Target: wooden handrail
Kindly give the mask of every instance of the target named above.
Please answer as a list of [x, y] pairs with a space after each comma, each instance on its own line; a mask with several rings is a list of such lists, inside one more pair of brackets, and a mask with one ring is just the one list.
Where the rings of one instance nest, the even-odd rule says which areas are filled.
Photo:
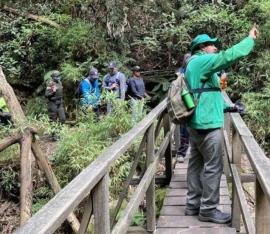
[[[242, 214], [247, 233], [265, 234], [269, 233], [270, 227], [270, 160], [265, 154], [259, 145], [241, 117], [238, 113], [231, 113], [229, 119], [227, 114], [227, 120], [231, 122], [226, 124], [226, 132], [224, 129], [224, 140], [226, 149], [225, 151], [230, 163], [230, 169], [232, 173], [232, 182], [233, 180], [232, 189], [233, 193], [232, 200], [233, 200], [232, 207], [232, 224], [235, 229], [240, 230], [240, 217]], [[250, 216], [247, 212], [248, 208], [247, 203], [242, 199], [246, 199], [243, 190], [241, 182], [241, 158], [243, 154], [242, 150], [244, 150], [250, 163], [256, 177], [254, 185], [254, 189], [256, 189], [256, 197], [255, 228], [252, 222]], [[224, 93], [225, 100], [230, 102], [228, 96]], [[232, 129], [232, 133], [230, 127], [230, 125]], [[232, 139], [228, 139], [231, 137], [232, 135]]]
[[148, 114], [144, 119], [107, 149], [92, 163], [87, 167], [64, 188], [39, 211], [23, 226], [16, 231], [17, 234], [27, 233], [28, 234], [33, 234], [52, 233], [63, 223], [66, 218], [81, 202], [108, 172], [113, 163], [128, 149], [136, 138], [145, 132], [166, 109], [167, 105], [167, 99], [164, 99], [161, 103]]
[[[16, 233], [34, 234], [53, 233], [64, 221], [73, 210], [87, 197], [86, 205], [89, 209], [84, 214], [80, 233], [84, 233], [92, 213], [101, 219], [95, 223], [95, 229], [105, 234], [110, 233], [110, 221], [108, 215], [108, 172], [113, 164], [131, 145], [135, 139], [143, 134], [147, 139], [145, 144], [147, 157], [145, 173], [132, 196], [122, 216], [113, 228], [112, 233], [122, 233], [126, 231], [133, 215], [142, 200], [147, 193], [147, 201], [150, 207], [150, 211], [147, 215], [147, 227], [151, 233], [155, 224], [153, 201], [154, 194], [153, 185], [155, 170], [160, 156], [165, 156], [166, 168], [166, 177], [169, 181], [172, 172], [171, 147], [170, 149], [171, 135], [174, 128], [170, 126], [168, 115], [164, 115], [167, 105], [167, 98], [154, 109], [138, 124], [107, 149], [91, 164], [86, 168], [51, 200], [21, 228]], [[227, 114], [226, 119], [230, 121], [224, 130], [226, 153], [228, 157], [229, 172], [232, 176], [233, 200], [233, 225], [238, 231], [240, 228], [240, 216], [243, 216], [247, 233], [255, 233], [266, 234], [270, 229], [270, 161], [266, 156], [255, 140], [252, 134], [245, 124], [240, 115], [236, 113]], [[245, 198], [241, 182], [241, 166], [242, 148], [244, 149], [256, 176], [256, 220], [255, 227], [252, 225], [250, 216], [247, 212]], [[157, 152], [153, 153], [155, 141], [154, 140], [162, 125], [164, 132], [164, 138]], [[156, 118], [159, 118], [157, 124], [153, 128]], [[103, 200], [98, 204], [98, 200], [101, 195]], [[226, 95], [224, 99], [229, 99]], [[104, 222], [104, 225], [99, 222]]]

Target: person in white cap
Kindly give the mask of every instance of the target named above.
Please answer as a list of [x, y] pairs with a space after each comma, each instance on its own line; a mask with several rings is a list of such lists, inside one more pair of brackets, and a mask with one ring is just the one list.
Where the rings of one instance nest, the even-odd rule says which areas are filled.
[[[110, 62], [108, 67], [109, 71], [109, 73], [104, 76], [102, 87], [106, 90], [112, 92], [116, 93], [116, 97], [121, 99], [124, 100], [125, 100], [125, 96], [127, 88], [126, 79], [125, 75], [121, 72], [118, 70], [116, 62]], [[107, 106], [107, 111], [108, 113], [111, 112], [111, 105], [108, 101]]]

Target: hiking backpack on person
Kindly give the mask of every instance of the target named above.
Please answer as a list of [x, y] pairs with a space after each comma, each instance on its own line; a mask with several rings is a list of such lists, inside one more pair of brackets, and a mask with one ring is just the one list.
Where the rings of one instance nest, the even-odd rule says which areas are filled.
[[[176, 73], [177, 79], [172, 82], [168, 91], [168, 112], [172, 122], [176, 124], [186, 123], [192, 116], [194, 112], [196, 104], [195, 100], [186, 83], [184, 77], [184, 75], [178, 72]], [[184, 100], [184, 95], [182, 95], [185, 91], [189, 92], [190, 97], [188, 98], [190, 102], [190, 98], [194, 105], [187, 106]]]

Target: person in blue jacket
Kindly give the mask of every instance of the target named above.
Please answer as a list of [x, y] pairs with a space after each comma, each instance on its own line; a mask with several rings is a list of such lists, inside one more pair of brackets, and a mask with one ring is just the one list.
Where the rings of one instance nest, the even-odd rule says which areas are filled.
[[83, 111], [86, 112], [88, 109], [92, 109], [96, 112], [98, 112], [98, 108], [100, 99], [100, 88], [98, 82], [99, 74], [97, 69], [96, 68], [92, 68], [90, 71], [88, 76], [84, 79], [82, 81], [79, 88], [80, 100], [80, 107], [81, 105]]

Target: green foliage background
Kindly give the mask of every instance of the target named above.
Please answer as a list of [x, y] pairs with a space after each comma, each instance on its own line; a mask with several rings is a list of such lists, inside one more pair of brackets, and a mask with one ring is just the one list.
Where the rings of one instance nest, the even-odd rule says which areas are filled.
[[[251, 55], [232, 67], [229, 80], [230, 87], [229, 91], [243, 94], [244, 100], [247, 105], [247, 113], [246, 120], [256, 137], [266, 148], [270, 138], [269, 97], [269, 82], [270, 34], [269, 30], [270, 22], [270, 4], [269, 0], [241, 1], [226, 0], [217, 2], [194, 0], [187, 1], [105, 0], [100, 1], [90, 0], [40, 1], [2, 1], [0, 15], [0, 64], [13, 87], [29, 100], [27, 108], [32, 114], [37, 106], [37, 112], [43, 111], [40, 104], [45, 102], [41, 97], [44, 91], [44, 77], [47, 72], [54, 69], [60, 69], [64, 76], [64, 84], [66, 93], [71, 94], [65, 97], [68, 104], [68, 112], [73, 111], [75, 101], [73, 97], [77, 85], [82, 76], [86, 75], [90, 66], [95, 66], [100, 70], [102, 75], [106, 73], [106, 63], [111, 60], [117, 60], [123, 71], [127, 72], [129, 67], [136, 63], [142, 66], [145, 70], [174, 68], [179, 65], [181, 58], [187, 51], [191, 39], [199, 33], [207, 33], [211, 36], [217, 36], [222, 39], [223, 49], [231, 46], [247, 35], [253, 23], [258, 23], [261, 34], [254, 51]], [[30, 20], [25, 16], [29, 13], [38, 15], [60, 25], [59, 29], [43, 22]], [[20, 15], [11, 14], [5, 10], [6, 6], [19, 9]], [[157, 86], [154, 92], [158, 94], [160, 89], [168, 86], [168, 80], [161, 86]], [[262, 112], [262, 117], [257, 116]]]
[[[246, 36], [254, 23], [259, 24], [260, 36], [251, 55], [237, 63], [229, 71], [229, 94], [239, 93], [246, 106], [247, 113], [244, 119], [258, 141], [269, 155], [270, 149], [270, 45], [270, 0], [243, 1], [227, 0], [219, 1], [187, 0], [155, 0], [65, 0], [61, 1], [49, 0], [16, 1], [2, 0], [0, 4], [0, 64], [9, 82], [15, 90], [28, 116], [32, 116], [30, 122], [40, 127], [41, 134], [50, 134], [55, 131], [62, 136], [55, 153], [50, 159], [61, 185], [65, 185], [98, 156], [103, 150], [131, 127], [131, 114], [126, 102], [117, 103], [118, 108], [112, 115], [108, 115], [97, 122], [93, 113], [83, 116], [79, 115], [76, 106], [75, 91], [79, 82], [88, 72], [90, 67], [96, 66], [103, 76], [106, 72], [107, 63], [112, 60], [116, 60], [124, 72], [129, 76], [129, 68], [137, 63], [145, 70], [174, 69], [179, 66], [183, 55], [187, 52], [190, 42], [197, 34], [206, 33], [213, 37], [221, 38], [224, 50], [233, 45]], [[44, 89], [51, 70], [59, 69], [63, 75], [66, 108], [70, 118], [76, 117], [79, 124], [71, 128], [67, 126], [51, 125], [46, 114], [46, 101], [44, 97]], [[16, 157], [2, 158], [0, 174], [0, 187], [15, 198], [18, 194], [18, 173]], [[116, 198], [122, 182], [126, 177], [138, 145], [135, 143], [128, 152], [115, 163], [110, 172], [112, 199]], [[48, 187], [44, 184], [35, 188], [33, 212], [39, 210], [53, 195]], [[151, 91], [161, 97], [168, 89], [169, 81], [164, 79], [161, 83], [155, 86]], [[37, 15], [58, 24], [59, 28], [43, 22], [26, 18], [29, 13]], [[18, 146], [5, 150], [0, 155], [18, 156]], [[139, 211], [133, 222], [138, 225], [144, 222], [143, 213]], [[161, 208], [164, 190], [157, 192], [158, 202], [156, 207]], [[0, 138], [6, 136], [11, 130], [0, 128]], [[19, 14], [13, 14], [7, 11], [6, 7], [17, 9]], [[9, 166], [3, 166], [5, 160], [11, 160]]]

